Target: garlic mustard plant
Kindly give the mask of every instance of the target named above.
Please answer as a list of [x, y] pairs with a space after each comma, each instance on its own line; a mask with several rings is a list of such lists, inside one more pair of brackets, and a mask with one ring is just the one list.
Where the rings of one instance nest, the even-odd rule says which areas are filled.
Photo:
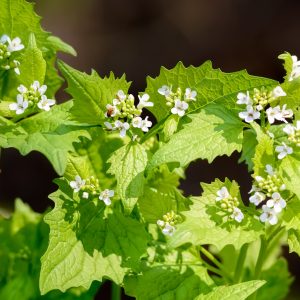
[[[252, 300], [287, 299], [292, 279], [286, 258], [281, 255], [283, 245], [300, 256], [300, 64], [296, 56], [286, 52], [280, 55], [286, 74], [281, 81], [250, 75], [245, 71], [226, 73], [212, 67], [212, 63], [208, 61], [199, 66], [185, 66], [180, 62], [171, 69], [162, 68], [156, 77], [147, 77], [145, 89], [134, 97], [125, 75], [119, 78], [112, 73], [102, 78], [95, 70], [88, 74], [75, 69], [56, 57], [58, 52], [77, 55], [72, 47], [43, 29], [31, 3], [24, 0], [0, 0], [0, 148], [16, 148], [23, 156], [36, 150], [47, 158], [57, 174], [57, 190], [48, 196], [55, 204], [43, 214], [35, 213], [18, 198], [15, 202], [15, 211], [10, 218], [0, 218], [0, 299], [94, 299], [104, 281], [111, 281], [114, 300], [119, 300], [121, 292], [140, 300], [248, 299]], [[228, 177], [200, 183], [197, 197], [182, 189], [188, 166], [199, 159], [212, 164], [217, 157], [231, 156], [234, 152], [240, 156], [239, 162], [244, 170], [244, 178], [235, 178], [231, 169], [225, 170]], [[66, 82], [69, 99], [61, 104], [56, 97], [62, 83], [58, 70]], [[28, 189], [36, 189], [34, 182]], [[200, 175], [207, 171], [198, 169]]]

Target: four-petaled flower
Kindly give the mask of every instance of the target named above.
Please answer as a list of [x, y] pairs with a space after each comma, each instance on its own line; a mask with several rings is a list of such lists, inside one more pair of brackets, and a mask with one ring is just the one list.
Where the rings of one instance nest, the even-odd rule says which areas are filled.
[[267, 206], [268, 205], [264, 205], [262, 206], [263, 212], [260, 216], [261, 223], [262, 222], [267, 222], [267, 221], [272, 225], [273, 225], [277, 224], [278, 220], [277, 214], [276, 213], [274, 209]]
[[286, 202], [281, 196], [278, 192], [274, 192], [272, 195], [272, 199], [271, 199], [267, 201], [267, 205], [269, 208], [273, 208], [276, 213], [278, 213], [282, 211], [282, 209], [286, 207]]
[[282, 145], [278, 146], [276, 146], [275, 151], [279, 153], [278, 155], [278, 159], [282, 159], [288, 155], [293, 153], [293, 149], [285, 144], [286, 143], [282, 142]]
[[196, 101], [197, 92], [192, 90], [190, 89], [192, 88], [186, 88], [185, 93], [185, 100], [189, 100]]
[[167, 86], [168, 85], [163, 85], [162, 87], [158, 89], [158, 93], [164, 96], [169, 96], [171, 92], [171, 87]]
[[114, 196], [114, 190], [105, 189], [105, 190], [100, 193], [99, 198], [101, 200], [105, 203], [106, 206], [111, 205], [111, 200], [110, 198]]
[[116, 122], [115, 120], [115, 128], [120, 131], [120, 137], [124, 138], [126, 136], [126, 132], [129, 128], [130, 127], [129, 123], [120, 121], [121, 120], [117, 120]]
[[279, 106], [275, 106], [277, 107], [272, 108], [274, 107], [269, 107], [266, 111], [267, 117], [270, 124], [273, 124], [275, 121], [275, 119], [280, 120], [282, 118], [280, 108]]
[[121, 90], [120, 89], [117, 93], [117, 98], [113, 99], [113, 105], [117, 105], [124, 101], [126, 98], [126, 94]]
[[266, 199], [266, 195], [264, 193], [257, 191], [249, 198], [249, 200], [250, 202], [257, 206]]
[[222, 187], [221, 189], [217, 191], [217, 194], [216, 201], [220, 201], [224, 199], [227, 199], [230, 195], [227, 188], [226, 187]]
[[0, 42], [3, 44], [7, 42], [8, 43], [7, 50], [7, 51], [12, 52], [19, 51], [23, 49], [24, 49], [24, 45], [21, 43], [21, 39], [18, 37], [17, 37], [12, 40], [11, 40], [9, 36], [5, 35], [4, 34], [1, 38]]
[[275, 87], [272, 91], [272, 94], [274, 98], [282, 97], [287, 95], [284, 91], [280, 86]]
[[167, 222], [164, 226], [163, 230], [162, 228], [162, 233], [165, 235], [172, 236], [174, 234], [175, 230], [176, 230], [174, 226], [173, 226], [168, 223]]
[[47, 88], [47, 86], [45, 85], [40, 85], [39, 81], [34, 81], [32, 85], [31, 84], [32, 89], [36, 92], [39, 92], [40, 95], [42, 95], [46, 92]]
[[245, 120], [245, 122], [249, 123], [254, 121], [255, 119], [259, 119], [260, 117], [260, 112], [256, 111], [251, 105], [247, 105], [246, 110], [247, 111], [240, 112], [239, 115], [240, 118]]
[[40, 109], [47, 111], [49, 111], [51, 107], [51, 106], [55, 104], [55, 100], [51, 99], [49, 99], [44, 95], [42, 95], [40, 100], [37, 105]]
[[24, 99], [22, 95], [18, 94], [17, 97], [17, 101], [16, 103], [12, 103], [9, 105], [9, 109], [16, 112], [17, 115], [22, 114], [23, 114], [26, 109], [28, 106], [28, 101]]
[[150, 127], [152, 126], [152, 122], [148, 120], [148, 116], [147, 115], [143, 121], [142, 119], [141, 127], [140, 127], [143, 132], [148, 132]]
[[234, 207], [233, 212], [231, 216], [231, 218], [238, 222], [239, 223], [241, 223], [244, 218], [244, 215], [240, 209], [236, 207]]
[[70, 184], [71, 188], [73, 189], [75, 193], [79, 192], [81, 188], [85, 185], [85, 180], [81, 179], [82, 178], [78, 175], [76, 175], [75, 180], [76, 181], [71, 181]]
[[239, 104], [253, 105], [252, 104], [252, 100], [249, 95], [249, 91], [248, 90], [246, 94], [241, 92], [239, 94], [238, 92], [237, 99], [238, 99], [236, 103]]
[[105, 117], [115, 117], [119, 112], [118, 108], [114, 105], [108, 104], [106, 106], [107, 111], [105, 113]]
[[175, 100], [175, 104], [174, 106], [171, 110], [172, 114], [173, 114], [177, 115], [176, 114], [180, 116], [183, 116], [184, 115], [186, 110], [188, 109], [189, 105], [185, 101], [181, 101], [178, 99]]
[[153, 107], [153, 102], [149, 101], [150, 97], [147, 93], [143, 94], [142, 96], [138, 95], [139, 101], [138, 105], [137, 106], [138, 109], [143, 109], [145, 107]]
[[270, 175], [271, 175], [271, 176], [275, 174], [275, 171], [274, 171], [272, 166], [268, 164], [267, 164], [265, 168], [265, 172]]

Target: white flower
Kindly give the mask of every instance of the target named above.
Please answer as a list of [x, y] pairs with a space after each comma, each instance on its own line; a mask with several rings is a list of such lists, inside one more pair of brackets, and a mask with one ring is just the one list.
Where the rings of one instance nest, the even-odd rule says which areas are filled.
[[21, 84], [17, 89], [21, 94], [23, 94], [27, 92], [28, 90], [25, 86]]
[[108, 130], [115, 130], [115, 126], [114, 128], [111, 123], [107, 122], [104, 122], [104, 124]]
[[244, 215], [240, 209], [236, 207], [235, 206], [232, 214], [231, 217], [232, 218], [238, 222], [238, 223], [242, 222], [243, 218], [244, 220]]
[[46, 99], [48, 98], [44, 95], [42, 95], [40, 100], [37, 105], [38, 107], [39, 108], [46, 111], [49, 111], [51, 107], [49, 107], [55, 104], [55, 100], [51, 99]]
[[184, 115], [186, 110], [188, 109], [189, 105], [185, 101], [181, 101], [178, 99], [175, 100], [175, 104], [174, 106], [171, 110], [172, 114], [179, 114], [177, 115], [182, 116]]
[[87, 192], [83, 192], [82, 197], [86, 199], [90, 198], [89, 197], [89, 193]]
[[250, 194], [253, 192], [257, 192], [261, 191], [261, 188], [257, 187], [256, 185], [252, 185], [251, 190], [247, 193]]
[[39, 92], [41, 96], [42, 95], [46, 92], [47, 89], [47, 86], [45, 85], [40, 86], [40, 85], [39, 81], [34, 81], [32, 85], [31, 84], [31, 88], [36, 92]]
[[293, 111], [290, 109], [286, 109], [286, 104], [284, 104], [282, 108], [280, 114], [281, 112], [280, 121], [286, 122], [284, 123], [286, 123], [288, 122], [284, 119], [288, 118], [292, 118], [293, 116]]
[[267, 221], [272, 225], [273, 225], [277, 224], [278, 220], [276, 213], [274, 209], [267, 206], [268, 205], [264, 205], [262, 206], [263, 212], [260, 216], [261, 223], [262, 222], [267, 222]]
[[249, 91], [248, 90], [246, 94], [242, 93], [243, 92], [238, 93], [237, 98], [238, 99], [236, 103], [239, 104], [243, 104], [250, 105], [252, 104], [252, 100], [249, 95]]
[[158, 226], [163, 227], [164, 227], [165, 223], [163, 220], [158, 220], [157, 223]]
[[258, 182], [262, 181], [263, 179], [263, 177], [259, 176], [255, 176], [255, 180]]
[[282, 146], [276, 146], [275, 151], [279, 153], [278, 155], [278, 159], [282, 159], [288, 155], [288, 154], [292, 154], [293, 153], [293, 149], [285, 144], [286, 143], [282, 142]]
[[295, 127], [293, 125], [289, 124], [287, 125], [283, 128], [283, 130], [284, 132], [289, 135], [293, 135], [295, 132]]
[[114, 191], [112, 190], [106, 189], [100, 193], [99, 198], [101, 200], [108, 206], [109, 205], [111, 205], [111, 200], [110, 198], [114, 196]]
[[4, 41], [8, 43], [7, 50], [7, 51], [12, 52], [22, 50], [24, 47], [23, 43], [22, 45], [21, 43], [21, 39], [18, 37], [17, 37], [12, 40], [7, 36], [5, 36], [6, 41]]
[[268, 119], [269, 123], [272, 124], [275, 122], [275, 118], [276, 120], [280, 120], [282, 116], [281, 115], [280, 107], [278, 106], [274, 107], [273, 109], [273, 107], [269, 107], [266, 111], [266, 112]]
[[4, 44], [8, 41], [6, 40], [10, 38], [5, 34], [1, 36], [0, 41], [1, 44]]
[[265, 193], [264, 195], [262, 192], [258, 192], [258, 191], [253, 194], [255, 195], [252, 195], [249, 199], [249, 201], [255, 205], [256, 206], [257, 206], [266, 199]]
[[105, 113], [105, 117], [112, 117], [116, 116], [119, 112], [118, 108], [116, 106], [109, 104], [107, 104], [106, 107], [107, 111]]
[[150, 121], [148, 121], [148, 117], [147, 115], [143, 121], [142, 119], [141, 127], [140, 127], [143, 132], [148, 132], [150, 127], [152, 126], [152, 122]]
[[137, 106], [138, 109], [143, 109], [145, 107], [153, 107], [153, 102], [148, 101], [150, 97], [149, 95], [145, 93], [145, 94], [141, 95], [143, 96], [138, 95], [139, 101], [138, 105]]
[[24, 113], [28, 106], [28, 101], [24, 100], [23, 96], [19, 94], [17, 96], [17, 102], [9, 105], [9, 109], [16, 112], [17, 115]]
[[142, 124], [142, 120], [143, 121], [141, 117], [135, 117], [132, 119], [132, 123], [131, 123], [133, 127], [137, 128], [141, 128]]
[[226, 187], [222, 187], [221, 189], [217, 191], [217, 194], [216, 201], [218, 201], [228, 198], [230, 195]]
[[255, 120], [260, 118], [260, 113], [254, 109], [251, 105], [247, 105], [246, 111], [240, 112], [239, 115], [240, 118], [245, 120], [245, 122], [249, 123]]
[[273, 97], [276, 98], [280, 97], [285, 96], [287, 95], [280, 86], [278, 86], [274, 88], [272, 92]]
[[272, 194], [272, 199], [271, 199], [267, 201], [267, 205], [269, 208], [273, 208], [276, 213], [280, 213], [282, 210], [282, 209], [286, 207], [286, 202], [281, 196], [278, 192], [276, 192]]
[[273, 175], [275, 174], [275, 171], [274, 171], [272, 166], [268, 164], [267, 163], [265, 170], [266, 173], [272, 176]]
[[176, 229], [175, 227], [171, 225], [167, 222], [166, 223], [163, 229], [162, 228], [162, 233], [165, 235], [172, 236], [174, 233]]
[[81, 179], [82, 178], [78, 175], [76, 175], [75, 180], [76, 181], [71, 181], [70, 184], [71, 188], [73, 189], [75, 193], [79, 192], [81, 188], [85, 185], [85, 180]]
[[187, 100], [191, 100], [196, 101], [197, 92], [192, 90], [190, 89], [192, 88], [186, 88], [185, 93], [185, 99]]
[[120, 104], [122, 102], [126, 99], [126, 94], [121, 90], [120, 89], [117, 93], [117, 98], [113, 99], [113, 104], [116, 105]]
[[164, 96], [169, 96], [171, 92], [171, 87], [164, 85], [162, 87], [158, 89], [158, 93]]
[[130, 125], [126, 122], [123, 123], [122, 121], [118, 120], [116, 121], [115, 122], [115, 128], [119, 130], [120, 132], [120, 137], [124, 138], [126, 135], [126, 131], [129, 129]]

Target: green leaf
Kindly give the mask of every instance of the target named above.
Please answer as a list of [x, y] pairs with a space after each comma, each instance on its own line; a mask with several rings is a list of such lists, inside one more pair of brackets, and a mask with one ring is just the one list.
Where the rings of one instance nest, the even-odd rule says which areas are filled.
[[265, 174], [265, 169], [267, 164], [269, 164], [273, 166], [275, 161], [274, 152], [273, 140], [267, 135], [261, 132], [257, 132], [257, 139], [258, 143], [255, 149], [255, 153], [253, 159], [254, 168], [253, 166], [254, 175], [256, 176]]
[[291, 229], [300, 230], [300, 203], [299, 199], [295, 198], [292, 199], [292, 200], [287, 203], [287, 206], [284, 213], [282, 218], [283, 222], [283, 224], [287, 230]]
[[35, 37], [33, 34], [30, 34], [29, 39], [28, 46], [25, 50], [22, 56], [20, 63], [20, 74], [18, 78], [20, 82], [27, 87], [28, 87], [36, 80], [43, 84], [44, 82], [46, 70], [46, 63], [43, 57], [41, 50], [37, 47]]
[[219, 299], [226, 300], [244, 300], [246, 299], [257, 290], [261, 288], [265, 283], [265, 281], [261, 280], [251, 280], [253, 281], [249, 281], [229, 286], [221, 286], [217, 287], [211, 292], [207, 294], [203, 295], [201, 295], [194, 300], [221, 300]]
[[47, 44], [47, 39], [50, 34], [41, 29], [40, 23], [40, 17], [34, 12], [32, 3], [29, 3], [23, 0], [0, 0], [1, 13], [0, 18], [0, 32], [9, 35], [12, 39], [19, 36], [22, 40], [22, 42], [27, 41], [30, 33], [34, 34], [38, 42], [39, 47], [43, 45]]
[[53, 49], [57, 50], [55, 51], [59, 51], [75, 56], [77, 56], [77, 54], [74, 48], [60, 39], [59, 37], [53, 36], [49, 36], [47, 40], [49, 41]]
[[111, 164], [111, 165], [108, 171], [110, 174], [114, 175], [117, 181], [117, 192], [121, 199], [125, 209], [129, 214], [135, 205], [138, 198], [140, 196], [143, 194], [144, 178], [144, 171], [148, 161], [146, 149], [142, 145], [138, 144], [128, 144], [114, 152], [107, 162]]
[[77, 71], [61, 61], [58, 64], [62, 73], [68, 82], [68, 87], [67, 91], [74, 99], [74, 106], [71, 111], [76, 120], [84, 123], [93, 124], [102, 124], [105, 117], [106, 107], [107, 103], [112, 103], [113, 99], [119, 90], [123, 90], [126, 94], [130, 85], [125, 79], [125, 76], [116, 79], [112, 72], [109, 77], [101, 78], [94, 69], [90, 75]]
[[217, 180], [210, 184], [201, 183], [204, 192], [201, 197], [192, 197], [191, 199], [193, 203], [190, 207], [190, 210], [182, 213], [186, 219], [182, 223], [177, 225], [177, 229], [169, 243], [171, 247], [177, 247], [189, 242], [194, 245], [203, 245], [207, 244], [216, 246], [218, 250], [220, 250], [227, 245], [232, 244], [238, 250], [242, 245], [256, 240], [263, 232], [263, 225], [257, 220], [252, 217], [248, 216], [242, 205], [239, 208], [244, 212], [244, 220], [239, 224], [233, 220], [231, 222], [221, 217], [219, 208], [216, 203], [217, 190], [218, 191], [225, 185], [231, 195], [240, 198], [238, 186], [235, 182], [230, 182], [227, 178], [224, 183], [217, 179]]
[[298, 230], [292, 229], [288, 230], [288, 237], [289, 253], [294, 252], [298, 254], [300, 257], [300, 225]]
[[191, 267], [183, 266], [176, 266], [172, 267], [168, 266], [159, 266], [146, 270], [141, 276], [127, 278], [125, 282], [125, 287], [126, 293], [132, 296], [135, 296], [137, 300], [158, 300], [162, 299], [167, 300], [192, 300], [201, 293], [207, 293], [213, 285], [213, 281], [209, 277], [205, 268], [201, 266], [195, 266]]
[[264, 270], [261, 275], [261, 280], [265, 280], [266, 284], [259, 289], [257, 293], [257, 300], [270, 300], [268, 299], [277, 300], [281, 300], [286, 299], [289, 291], [289, 287], [293, 281], [289, 273], [288, 268], [287, 261], [283, 258], [279, 258], [268, 270]]
[[243, 134], [244, 135], [242, 147], [242, 151], [241, 156], [239, 160], [239, 163], [244, 162], [246, 163], [248, 167], [248, 171], [250, 171], [253, 169], [254, 163], [253, 165], [253, 160], [257, 143], [256, 137], [255, 133], [251, 130], [245, 130]]
[[300, 179], [300, 156], [296, 156], [287, 155], [281, 162], [279, 166], [279, 172], [285, 184], [287, 189], [296, 194], [299, 199], [300, 199], [300, 183], [299, 185]]
[[285, 77], [284, 77], [286, 81], [289, 79], [293, 68], [293, 61], [291, 56], [290, 53], [286, 52], [284, 53], [279, 55], [278, 58], [284, 61], [283, 65], [286, 72], [287, 73]]
[[77, 202], [73, 199], [73, 191], [65, 181], [57, 179], [60, 189], [51, 195], [51, 199], [55, 202], [55, 208], [45, 216], [45, 221], [50, 227], [50, 235], [48, 248], [42, 259], [42, 265], [40, 279], [40, 287], [42, 294], [53, 289], [57, 289], [64, 291], [71, 287], [77, 287], [81, 286], [88, 289], [93, 280], [101, 281], [105, 277], [109, 278], [118, 284], [122, 282], [124, 276], [130, 268], [137, 268], [139, 264], [139, 260], [146, 250], [148, 236], [142, 224], [116, 211], [105, 213], [105, 204], [101, 201], [96, 202], [84, 200]]
[[72, 106], [72, 102], [70, 101], [61, 105], [57, 105], [51, 108], [50, 112], [42, 112], [22, 120], [16, 123], [6, 121], [5, 126], [0, 126], [0, 146], [6, 148], [13, 147], [19, 150], [22, 155], [26, 155], [30, 152], [35, 150], [40, 152], [46, 156], [52, 164], [57, 173], [61, 175], [64, 173], [66, 167], [68, 154], [69, 151], [74, 151], [73, 143], [79, 140], [79, 136], [89, 136], [88, 132], [74, 122], [68, 121], [69, 115], [69, 110]]
[[144, 192], [142, 196], [138, 200], [138, 204], [139, 210], [144, 219], [148, 222], [156, 224], [157, 220], [162, 218], [162, 216], [168, 212], [173, 211], [177, 213], [181, 211], [186, 209], [188, 205], [187, 200], [181, 193], [181, 191], [176, 188], [179, 184], [179, 175], [174, 172], [170, 172], [166, 166], [164, 164], [159, 168], [154, 170], [151, 175], [147, 177], [147, 184], [144, 188]]
[[189, 164], [190, 162], [199, 158], [207, 159], [210, 164], [217, 156], [226, 155], [230, 155], [235, 151], [240, 151], [242, 148], [243, 124], [239, 118], [232, 112], [219, 105], [210, 105], [200, 112], [195, 114], [189, 115], [191, 122], [184, 125], [184, 128], [172, 136], [169, 142], [163, 145], [153, 156], [148, 166], [148, 170], [165, 163], [171, 163], [178, 162], [183, 167]]
[[99, 180], [100, 184], [103, 189], [110, 187], [115, 183], [115, 179], [107, 173], [108, 169], [106, 162], [111, 153], [123, 146], [123, 142], [120, 138], [105, 134], [102, 128], [95, 128], [89, 129], [90, 139], [82, 138], [80, 142], [73, 145], [77, 152], [69, 153], [67, 165], [64, 175], [64, 177], [70, 181], [74, 179], [77, 174], [82, 178], [86, 178], [93, 176]]
[[158, 93], [158, 89], [164, 85], [172, 86], [174, 92], [179, 86], [183, 92], [189, 87], [197, 91], [197, 101], [189, 103], [189, 113], [199, 108], [202, 108], [212, 102], [223, 105], [231, 109], [233, 108], [237, 108], [236, 99], [238, 93], [244, 91], [262, 87], [262, 86], [277, 85], [277, 82], [270, 79], [259, 77], [249, 75], [245, 70], [243, 71], [231, 73], [225, 73], [218, 69], [213, 69], [210, 61], [206, 61], [202, 66], [196, 67], [192, 66], [186, 67], [180, 62], [172, 69], [168, 70], [162, 66], [159, 76], [155, 78], [147, 77], [147, 87], [146, 91], [150, 96], [151, 101], [154, 103], [154, 106], [148, 108], [154, 115], [158, 121], [166, 117], [170, 112], [170, 108], [165, 103], [165, 98]]

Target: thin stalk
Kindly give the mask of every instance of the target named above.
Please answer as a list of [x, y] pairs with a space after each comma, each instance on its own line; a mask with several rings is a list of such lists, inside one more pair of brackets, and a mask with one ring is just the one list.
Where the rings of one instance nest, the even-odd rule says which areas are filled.
[[[254, 279], [258, 280], [260, 277], [262, 269], [263, 264], [265, 257], [268, 244], [268, 242], [265, 237], [261, 237], [261, 244], [259, 253], [256, 264], [254, 274]], [[257, 294], [257, 292], [256, 292], [248, 299], [255, 300], [256, 300]]]
[[234, 282], [236, 283], [240, 283], [242, 278], [242, 275], [243, 267], [246, 257], [249, 244], [245, 244], [241, 247], [237, 262], [236, 263], [235, 271], [234, 276]]
[[121, 300], [121, 287], [118, 285], [112, 282], [111, 293], [111, 300]]
[[226, 278], [227, 280], [227, 281], [231, 282], [232, 280], [231, 276], [230, 275], [224, 268], [223, 264], [218, 261], [209, 251], [204, 248], [205, 247], [200, 246], [199, 248], [200, 252], [204, 254], [209, 260], [217, 266], [222, 274], [222, 276]]

